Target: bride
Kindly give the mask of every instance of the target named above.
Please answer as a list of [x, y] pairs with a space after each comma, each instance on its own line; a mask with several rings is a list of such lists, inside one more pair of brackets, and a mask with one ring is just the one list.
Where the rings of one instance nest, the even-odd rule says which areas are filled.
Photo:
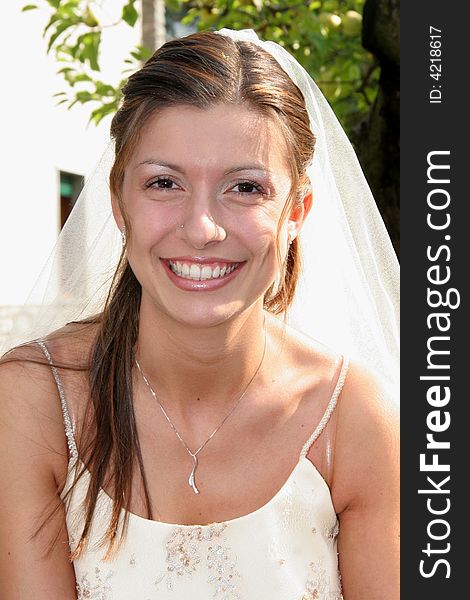
[[[110, 172], [110, 207], [122, 241], [122, 252], [104, 305], [99, 301], [112, 252], [94, 253], [77, 219], [75, 233], [65, 232], [59, 252], [86, 253], [87, 273], [102, 271], [101, 282], [88, 275], [85, 294], [83, 274], [77, 272], [60, 293], [31, 335], [31, 340], [6, 353], [0, 364], [1, 499], [0, 504], [0, 595], [4, 600], [97, 599], [299, 599], [398, 599], [398, 464], [395, 408], [388, 395], [395, 377], [395, 264], [390, 245], [350, 146], [315, 86], [298, 64], [276, 44], [260, 42], [254, 33], [225, 31], [199, 33], [166, 44], [126, 83], [123, 102], [111, 125], [115, 156]], [[297, 330], [283, 319], [300, 285], [302, 305], [297, 306]], [[301, 283], [300, 239], [311, 221], [315, 223], [305, 240], [306, 270]], [[96, 243], [113, 239], [102, 226]], [[304, 335], [313, 324], [319, 340]], [[94, 193], [90, 184], [81, 202]]]

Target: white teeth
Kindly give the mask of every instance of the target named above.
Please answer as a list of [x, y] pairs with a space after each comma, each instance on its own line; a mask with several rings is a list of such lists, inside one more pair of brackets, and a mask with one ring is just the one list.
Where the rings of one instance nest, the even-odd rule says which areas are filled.
[[190, 272], [189, 277], [192, 279], [200, 280], [201, 271], [200, 267], [194, 264], [192, 264], [190, 268]]
[[212, 271], [211, 267], [207, 266], [203, 266], [202, 270], [201, 271], [201, 280], [204, 280], [212, 278]]
[[174, 262], [172, 261], [168, 261], [172, 271], [179, 276], [187, 279], [198, 280], [206, 280], [220, 278], [233, 272], [239, 265], [239, 263], [235, 263], [230, 266], [226, 265], [222, 267], [218, 265], [213, 268], [207, 265], [200, 266], [196, 264], [189, 264], [178, 261]]

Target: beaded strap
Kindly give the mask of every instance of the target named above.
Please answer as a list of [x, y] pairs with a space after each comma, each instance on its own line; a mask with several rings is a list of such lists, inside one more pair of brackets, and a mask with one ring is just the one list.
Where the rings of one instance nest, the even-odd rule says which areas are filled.
[[349, 367], [349, 359], [344, 357], [341, 370], [334, 391], [323, 416], [316, 428], [301, 450], [300, 457], [305, 457], [312, 445], [320, 435], [326, 426], [336, 406], [338, 398], [342, 390]]
[[51, 370], [58, 389], [60, 400], [68, 447], [71, 457], [75, 459], [78, 458], [78, 452], [74, 436], [74, 426], [71, 419], [65, 395], [63, 384], [58, 371], [53, 363], [52, 358], [46, 345], [42, 339], [40, 339], [35, 341], [39, 345], [51, 367]]

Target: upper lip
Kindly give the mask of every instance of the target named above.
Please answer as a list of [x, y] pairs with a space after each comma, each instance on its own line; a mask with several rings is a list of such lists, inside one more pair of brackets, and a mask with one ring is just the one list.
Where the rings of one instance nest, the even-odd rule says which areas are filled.
[[242, 262], [244, 261], [236, 261], [229, 259], [218, 257], [212, 257], [190, 256], [179, 256], [173, 257], [162, 257], [163, 260], [175, 262], [182, 262], [198, 264], [209, 264], [216, 263], [233, 264]]

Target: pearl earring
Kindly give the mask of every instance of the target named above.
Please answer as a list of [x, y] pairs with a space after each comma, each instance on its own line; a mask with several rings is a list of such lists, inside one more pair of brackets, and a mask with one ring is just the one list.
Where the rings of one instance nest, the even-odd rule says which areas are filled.
[[121, 231], [121, 236], [122, 246], [124, 247], [126, 244], [127, 239], [126, 234], [126, 228], [125, 225]]

